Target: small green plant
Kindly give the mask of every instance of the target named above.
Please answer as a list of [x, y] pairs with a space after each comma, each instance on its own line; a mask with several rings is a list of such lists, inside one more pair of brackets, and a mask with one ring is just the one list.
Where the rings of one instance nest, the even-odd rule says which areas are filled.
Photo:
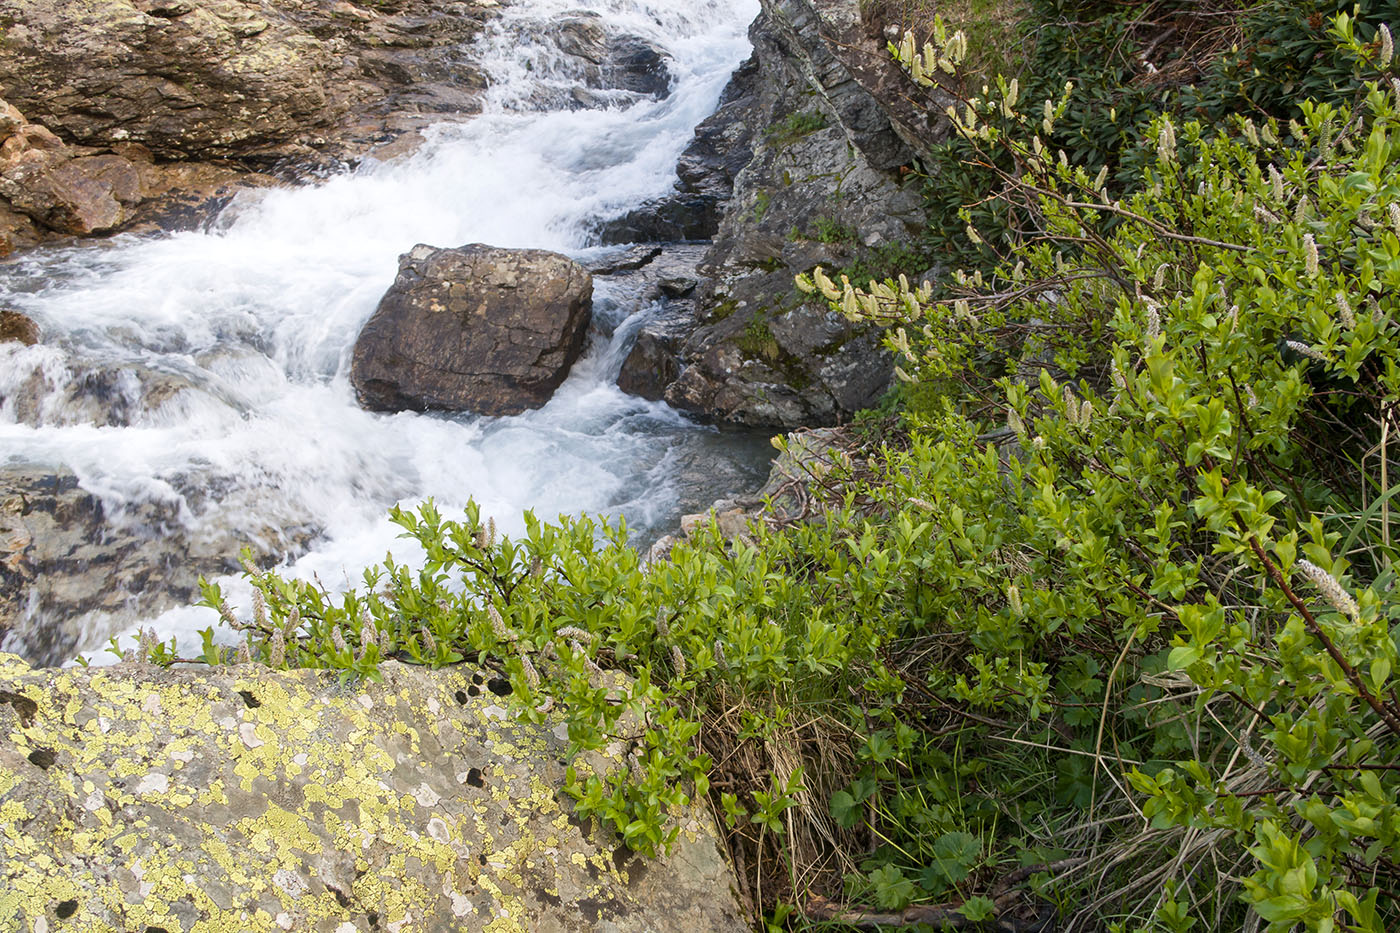
[[763, 316], [757, 313], [747, 324], [743, 333], [736, 342], [740, 349], [751, 358], [762, 359], [772, 362], [778, 360], [782, 355], [782, 349]]
[[823, 243], [834, 244], [859, 244], [859, 234], [855, 229], [839, 222], [828, 216], [821, 216], [813, 223], [812, 228], [811, 238]]
[[779, 148], [784, 148], [806, 136], [827, 127], [828, 123], [826, 116], [818, 110], [792, 112], [767, 131], [766, 135], [771, 144]]

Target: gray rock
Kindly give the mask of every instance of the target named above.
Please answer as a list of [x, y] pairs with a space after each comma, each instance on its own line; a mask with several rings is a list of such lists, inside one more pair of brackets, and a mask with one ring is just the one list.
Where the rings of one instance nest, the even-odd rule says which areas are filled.
[[506, 416], [545, 404], [564, 379], [582, 349], [591, 311], [592, 279], [585, 269], [563, 255], [539, 250], [508, 250], [477, 244], [454, 250], [419, 246], [401, 258], [399, 276], [357, 337], [350, 375], [362, 405], [373, 410], [444, 410]]
[[679, 375], [678, 351], [694, 326], [694, 303], [687, 303], [683, 306], [672, 306], [646, 320], [638, 329], [633, 345], [624, 361], [616, 383], [626, 393], [654, 401], [663, 399], [667, 388]]
[[698, 281], [694, 278], [687, 276], [663, 278], [659, 284], [660, 293], [669, 298], [678, 299], [690, 295], [698, 286]]
[[[866, 66], [865, 58], [889, 60], [861, 16], [858, 0], [763, 0], [761, 15], [749, 32], [756, 46], [753, 71], [736, 73], [732, 112], [705, 131], [681, 161], [682, 183], [696, 190], [721, 190], [732, 184], [712, 247], [700, 269], [709, 280], [698, 292], [695, 325], [679, 344], [675, 380], [664, 390], [665, 401], [695, 415], [723, 423], [765, 427], [834, 424], [877, 402], [888, 385], [893, 365], [875, 333], [849, 323], [820, 300], [807, 299], [794, 290], [793, 277], [821, 264], [830, 272], [865, 261], [916, 236], [922, 223], [922, 197], [902, 187], [900, 170], [918, 152], [895, 122], [914, 119], [900, 108], [911, 88], [895, 66]], [[679, 341], [673, 329], [636, 344], [648, 370], [668, 372], [656, 359]], [[939, 117], [927, 128], [926, 145], [946, 131]], [[749, 153], [741, 169], [729, 176], [733, 156]], [[748, 137], [737, 132], [740, 125], [760, 128]]]
[[41, 665], [62, 664], [78, 651], [100, 647], [111, 634], [147, 617], [198, 598], [198, 577], [238, 572], [237, 555], [241, 546], [252, 546], [256, 559], [301, 552], [316, 529], [272, 508], [259, 517], [250, 512], [204, 528], [187, 518], [229, 505], [200, 500], [208, 480], [176, 476], [164, 477], [172, 488], [183, 492], [185, 503], [172, 501], [131, 504], [120, 514], [111, 513], [100, 497], [82, 488], [77, 477], [66, 469], [13, 464], [0, 469], [0, 647]]
[[620, 216], [603, 222], [599, 225], [597, 234], [599, 242], [606, 245], [633, 243], [667, 243], [710, 239], [717, 233], [720, 200], [713, 195], [679, 193], [650, 200]]
[[647, 202], [599, 226], [598, 237], [603, 244], [662, 242], [712, 239], [717, 233], [725, 203], [731, 196], [735, 177], [751, 158], [754, 127], [752, 110], [757, 92], [758, 61], [751, 57], [734, 73], [721, 98], [718, 110], [699, 125], [692, 140], [677, 163], [678, 181], [673, 194]]
[[589, 13], [563, 19], [555, 25], [554, 36], [559, 49], [579, 62], [585, 86], [597, 90], [621, 90], [658, 99], [666, 97], [670, 91], [669, 53], [650, 41], [636, 35], [612, 33], [601, 16]]
[[[347, 687], [330, 671], [275, 672], [259, 667], [164, 671], [134, 664], [102, 669], [32, 670], [13, 656], [0, 655], [0, 800], [8, 832], [0, 833], [0, 869], [10, 921], [17, 929], [130, 930], [364, 931], [607, 930], [617, 933], [741, 933], [748, 928], [731, 892], [733, 877], [721, 853], [712, 819], [699, 809], [681, 816], [679, 841], [670, 856], [652, 861], [633, 856], [613, 832], [578, 821], [563, 790], [569, 742], [557, 720], [531, 725], [501, 705], [481, 674], [463, 666], [436, 671], [389, 662], [382, 665], [383, 683]], [[578, 755], [571, 764], [587, 773], [626, 767], [622, 742], [605, 754]]]

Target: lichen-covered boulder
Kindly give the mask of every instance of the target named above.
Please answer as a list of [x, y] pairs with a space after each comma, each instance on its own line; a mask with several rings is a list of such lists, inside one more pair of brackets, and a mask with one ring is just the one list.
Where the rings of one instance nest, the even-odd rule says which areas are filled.
[[592, 307], [592, 278], [586, 269], [564, 255], [541, 250], [504, 249], [477, 244], [453, 250], [420, 245], [401, 258], [398, 277], [362, 330], [354, 348], [351, 378], [362, 406], [372, 410], [445, 410], [509, 416], [544, 404], [563, 381], [583, 347]]
[[[13, 656], [0, 655], [0, 916], [5, 930], [352, 931], [739, 931], [745, 929], [707, 816], [690, 817], [671, 856], [647, 862], [633, 855], [610, 833], [579, 823], [560, 791], [567, 748], [561, 729], [526, 725], [504, 708], [483, 678], [464, 668], [434, 672], [388, 662], [382, 684], [345, 686], [330, 672], [275, 672], [250, 666], [227, 670], [164, 671], [151, 667], [35, 671]], [[580, 767], [608, 767], [606, 758], [577, 761]]]

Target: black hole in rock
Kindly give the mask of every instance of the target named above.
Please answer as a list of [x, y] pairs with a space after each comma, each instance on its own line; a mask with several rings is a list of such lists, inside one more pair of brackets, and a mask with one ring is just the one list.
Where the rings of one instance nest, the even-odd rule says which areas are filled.
[[624, 844], [615, 848], [612, 855], [612, 861], [616, 870], [620, 872], [624, 870], [633, 853], [631, 849]]
[[144, 933], [169, 933], [169, 931], [164, 928], [155, 926], [146, 926]]
[[329, 885], [326, 887], [334, 896], [341, 907], [349, 907], [351, 902], [350, 898], [343, 892], [337, 888]]
[[470, 696], [475, 697], [480, 695], [480, 687], [474, 683], [468, 687], [468, 693]]
[[468, 694], [461, 690], [457, 690], [454, 695], [456, 700], [460, 704], [465, 705], [468, 701]]
[[379, 916], [377, 912], [369, 912], [366, 917], [368, 922], [371, 927], [378, 927], [379, 923]]
[[41, 748], [33, 751], [27, 756], [30, 763], [42, 769], [48, 770], [56, 761], [56, 753], [49, 749]]
[[503, 678], [494, 678], [487, 682], [488, 689], [494, 694], [498, 696], [508, 696], [514, 692], [509, 681]]
[[466, 783], [473, 787], [480, 788], [484, 786], [484, 782], [480, 768], [472, 767], [467, 774]]
[[484, 866], [487, 864], [487, 860], [483, 853], [478, 856], [478, 861], [480, 865]]
[[248, 708], [257, 708], [261, 706], [260, 701], [250, 692], [246, 690], [240, 690], [238, 692], [243, 701]]
[[74, 915], [77, 909], [78, 905], [76, 900], [66, 900], [57, 904], [55, 910], [56, 916], [60, 919], [66, 919]]
[[32, 724], [38, 710], [38, 704], [33, 700], [25, 696], [8, 691], [0, 690], [0, 703], [10, 704], [17, 712], [21, 725], [26, 727]]

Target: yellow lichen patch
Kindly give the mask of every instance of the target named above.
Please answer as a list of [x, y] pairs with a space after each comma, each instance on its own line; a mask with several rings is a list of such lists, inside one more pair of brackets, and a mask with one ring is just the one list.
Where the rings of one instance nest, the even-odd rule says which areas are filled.
[[[38, 709], [32, 723], [0, 737], [0, 752], [10, 755], [38, 746], [53, 749], [59, 763], [48, 770], [24, 765], [0, 768], [0, 915], [28, 929], [66, 899], [78, 903], [63, 930], [261, 931], [372, 928], [408, 933], [438, 929], [511, 931], [532, 928], [551, 910], [555, 927], [572, 926], [561, 892], [584, 892], [605, 905], [618, 899], [608, 836], [591, 842], [570, 822], [559, 801], [561, 739], [515, 718], [488, 695], [463, 704], [454, 695], [467, 685], [461, 673], [384, 665], [385, 683], [350, 692], [319, 672], [180, 671], [119, 667], [98, 671], [33, 671], [0, 658], [0, 689], [34, 698]], [[699, 920], [676, 929], [731, 927]], [[669, 897], [685, 884], [660, 885]], [[641, 928], [618, 920], [619, 933]]]

